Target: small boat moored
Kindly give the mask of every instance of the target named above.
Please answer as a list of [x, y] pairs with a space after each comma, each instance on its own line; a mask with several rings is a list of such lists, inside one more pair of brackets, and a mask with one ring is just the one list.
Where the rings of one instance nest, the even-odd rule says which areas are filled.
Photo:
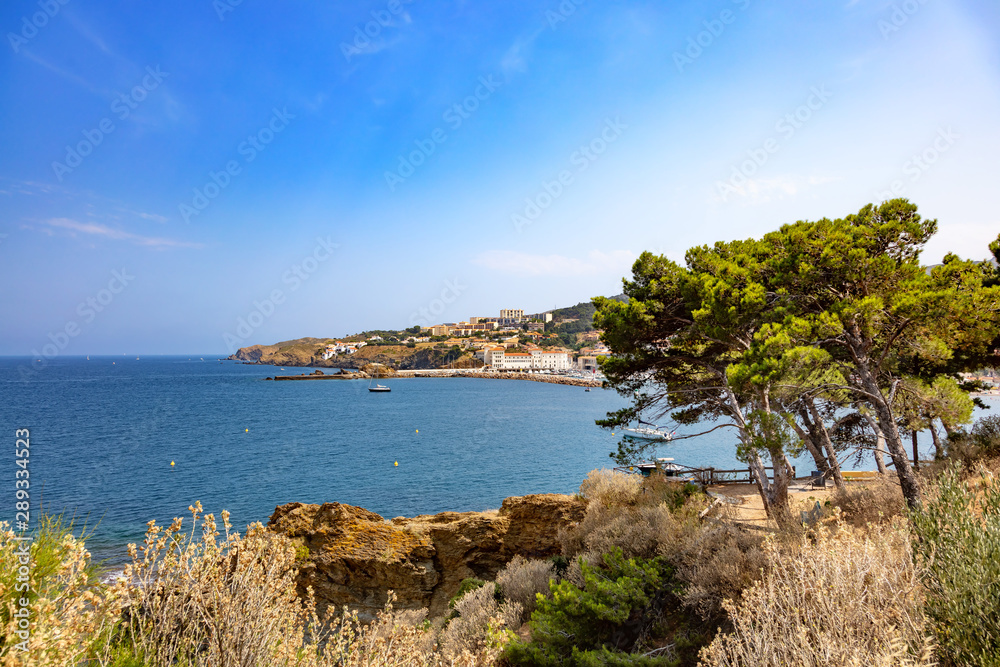
[[370, 382], [368, 389], [371, 392], [378, 393], [382, 393], [391, 392], [391, 388], [380, 384], [376, 381], [379, 379], [379, 373], [376, 371], [375, 375]]
[[685, 468], [675, 464], [673, 458], [658, 458], [653, 461], [640, 463], [634, 466], [642, 476], [647, 477], [657, 470], [661, 471], [664, 476], [669, 477], [676, 477], [688, 472]]
[[622, 430], [626, 432], [626, 437], [637, 439], [653, 441], [662, 441], [666, 442], [672, 439], [673, 433], [669, 432], [654, 424], [639, 420], [639, 426], [635, 427], [624, 427]]

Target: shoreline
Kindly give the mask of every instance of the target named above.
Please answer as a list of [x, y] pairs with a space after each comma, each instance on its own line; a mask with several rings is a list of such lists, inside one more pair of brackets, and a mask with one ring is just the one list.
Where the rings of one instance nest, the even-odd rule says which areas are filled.
[[[456, 377], [501, 380], [518, 380], [577, 386], [588, 388], [602, 388], [604, 380], [591, 380], [584, 378], [517, 372], [502, 372], [496, 371], [488, 372], [459, 369], [423, 369], [397, 371], [392, 375], [380, 379], [385, 381], [400, 378], [441, 377]], [[336, 374], [325, 374], [318, 370], [311, 374], [289, 375], [265, 378], [266, 380], [281, 381], [330, 380], [348, 380], [371, 379], [367, 374], [356, 372], [344, 372]]]

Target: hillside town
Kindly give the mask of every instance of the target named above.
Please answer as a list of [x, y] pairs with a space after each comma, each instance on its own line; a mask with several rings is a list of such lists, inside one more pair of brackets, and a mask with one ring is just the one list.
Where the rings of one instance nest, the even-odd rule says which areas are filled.
[[394, 335], [388, 332], [347, 337], [327, 344], [321, 359], [326, 360], [335, 359], [341, 355], [352, 355], [368, 345], [401, 344], [410, 347], [433, 345], [450, 348], [454, 347], [471, 354], [480, 362], [484, 371], [508, 371], [553, 373], [570, 372], [597, 373], [599, 358], [611, 353], [600, 339], [601, 333], [584, 324], [588, 330], [570, 333], [553, 331], [556, 324], [567, 325], [579, 321], [571, 318], [554, 321], [552, 312], [525, 315], [524, 309], [502, 309], [496, 317], [470, 317], [468, 321], [443, 323], [427, 326], [415, 326]]

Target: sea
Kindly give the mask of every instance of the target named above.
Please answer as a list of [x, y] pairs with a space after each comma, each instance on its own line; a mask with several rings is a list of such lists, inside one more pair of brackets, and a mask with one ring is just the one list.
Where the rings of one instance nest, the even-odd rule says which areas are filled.
[[[504, 498], [532, 493], [575, 493], [590, 470], [615, 466], [609, 457], [623, 434], [596, 427], [595, 420], [628, 404], [614, 391], [528, 381], [465, 378], [389, 378], [390, 393], [369, 393], [365, 380], [280, 382], [266, 381], [268, 375], [309, 373], [310, 369], [250, 365], [208, 356], [90, 356], [41, 360], [0, 356], [0, 431], [8, 440], [0, 465], [8, 500], [0, 503], [0, 522], [15, 520], [16, 429], [30, 431], [30, 498], [33, 524], [40, 510], [61, 514], [89, 532], [88, 547], [95, 559], [112, 568], [126, 561], [126, 544], [142, 540], [148, 520], [167, 524], [198, 500], [207, 512], [229, 511], [235, 527], [268, 520], [276, 506], [292, 502], [339, 502], [363, 507], [388, 518], [451, 511], [477, 511], [499, 508]], [[743, 467], [735, 457], [735, 434], [724, 428], [702, 436], [661, 445], [657, 453], [689, 466]], [[679, 428], [678, 436], [704, 431], [705, 425]], [[929, 438], [921, 438], [921, 453], [931, 453]], [[813, 467], [802, 457], [796, 463], [800, 471]], [[862, 461], [857, 469], [873, 469], [873, 463]]]

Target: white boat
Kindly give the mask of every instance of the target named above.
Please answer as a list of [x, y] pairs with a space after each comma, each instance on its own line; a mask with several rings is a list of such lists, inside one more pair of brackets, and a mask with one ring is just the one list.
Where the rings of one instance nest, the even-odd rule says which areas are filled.
[[[371, 381], [368, 390], [371, 392], [391, 392], [391, 388], [380, 384], [376, 381], [379, 376], [377, 370], [375, 376]], [[374, 382], [374, 385], [371, 383]]]
[[621, 430], [628, 432], [627, 437], [638, 439], [654, 441], [671, 441], [673, 433], [665, 431], [658, 426], [640, 421], [640, 425], [636, 427], [625, 427]]
[[685, 468], [674, 463], [674, 458], [658, 458], [654, 461], [639, 463], [634, 466], [643, 476], [648, 476], [659, 469], [666, 477], [675, 477], [686, 473]]

